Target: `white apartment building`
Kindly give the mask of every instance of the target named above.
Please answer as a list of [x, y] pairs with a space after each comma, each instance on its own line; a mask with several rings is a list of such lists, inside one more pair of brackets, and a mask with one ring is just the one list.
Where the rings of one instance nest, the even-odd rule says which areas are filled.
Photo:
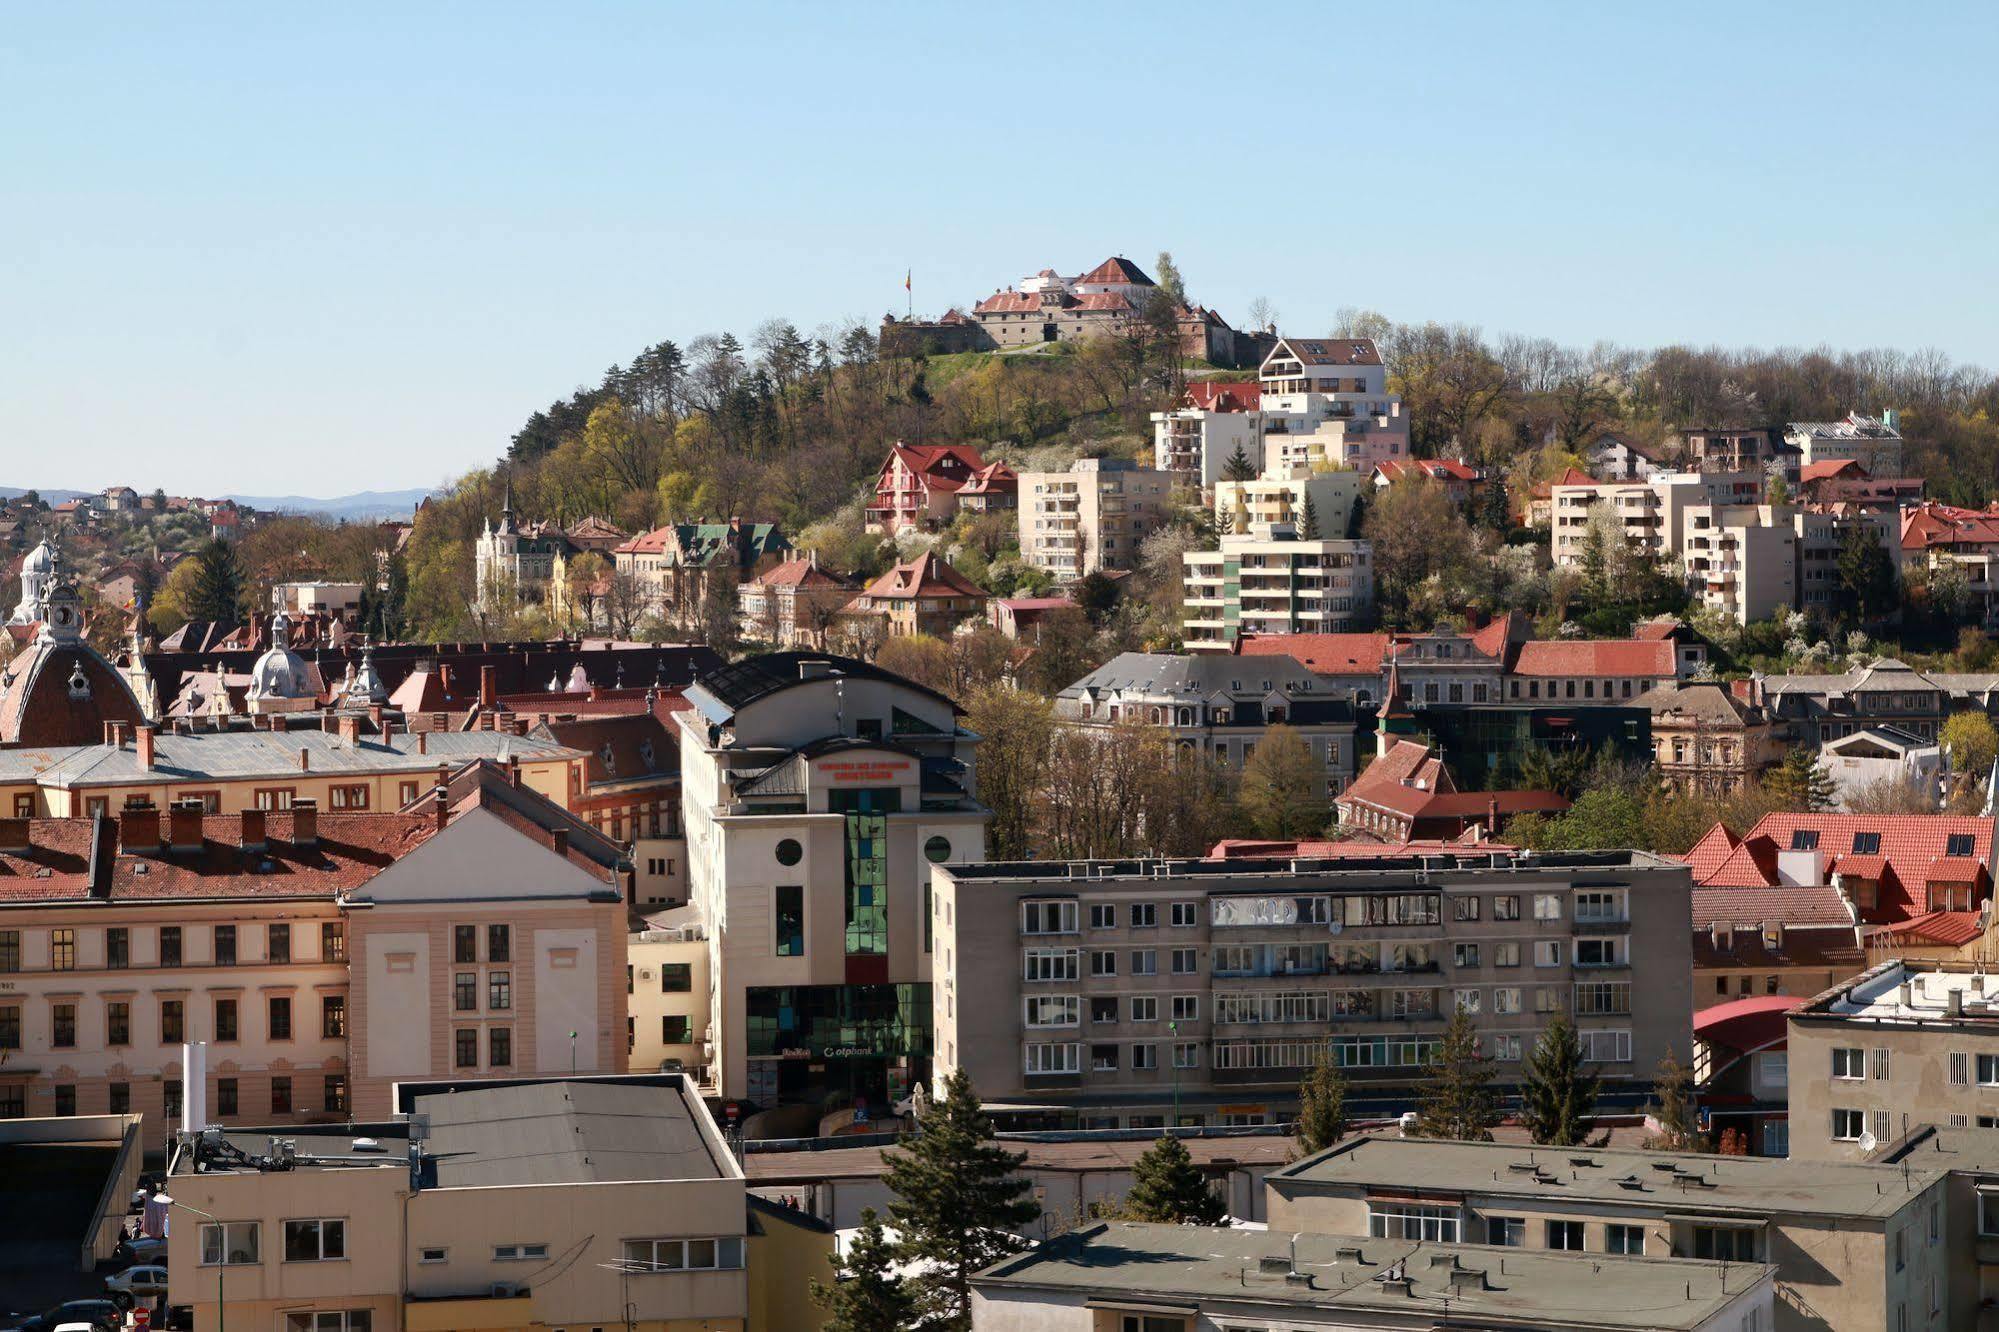
[[1685, 512], [1681, 555], [1696, 601], [1744, 625], [1771, 617], [1777, 610], [1793, 608], [1798, 593], [1797, 514], [1790, 506], [1711, 504], [1689, 506]]
[[1654, 558], [1679, 551], [1686, 510], [1695, 505], [1724, 503], [1753, 504], [1762, 499], [1767, 481], [1762, 472], [1691, 472], [1661, 473], [1642, 481], [1557, 485], [1551, 487], [1552, 561], [1558, 567], [1580, 567], [1583, 563], [1589, 513], [1598, 502], [1609, 504], [1622, 522], [1628, 547]]
[[1791, 422], [1784, 439], [1798, 449], [1803, 465], [1856, 459], [1872, 477], [1882, 478], [1902, 476], [1904, 439], [1899, 432], [1899, 414], [1891, 408], [1877, 418], [1850, 411], [1842, 420], [1826, 422]]
[[1409, 457], [1409, 422], [1399, 397], [1387, 392], [1385, 367], [1374, 343], [1368, 339], [1336, 338], [1319, 339], [1281, 338], [1259, 370], [1265, 439], [1265, 468], [1329, 464], [1369, 472], [1377, 463]]
[[1125, 570], [1134, 567], [1144, 537], [1164, 523], [1173, 478], [1165, 471], [1138, 467], [1127, 459], [1080, 459], [1065, 472], [1022, 472], [1018, 480], [1019, 545], [1025, 562], [1062, 580], [1074, 580], [1100, 570]]
[[1251, 467], [1261, 470], [1263, 463], [1263, 442], [1258, 391], [1256, 384], [1202, 383], [1190, 385], [1180, 405], [1168, 411], [1154, 413], [1154, 468], [1208, 491], [1220, 480], [1230, 459], [1240, 450]]
[[931, 1048], [929, 873], [932, 865], [981, 861], [989, 812], [975, 799], [974, 736], [960, 727], [951, 699], [860, 661], [819, 653], [785, 652], [747, 659], [704, 676], [685, 692], [690, 708], [674, 714], [680, 737], [689, 888], [707, 946], [710, 999], [704, 1061], [719, 1095], [764, 1107], [825, 1105], [834, 1097], [850, 1098], [856, 1109], [881, 1109], [928, 1077]]
[[1227, 651], [1238, 638], [1248, 634], [1322, 633], [1349, 631], [1367, 621], [1375, 601], [1371, 542], [1336, 538], [1304, 541], [1293, 524], [1252, 525], [1247, 533], [1223, 535], [1218, 552], [1188, 552], [1184, 557], [1186, 597], [1183, 625], [1183, 643], [1189, 651]]
[[1321, 537], [1347, 535], [1355, 503], [1367, 487], [1368, 473], [1355, 470], [1316, 470], [1302, 465], [1271, 470], [1261, 477], [1245, 481], [1219, 481], [1214, 486], [1217, 525], [1226, 528], [1232, 516], [1240, 512], [1248, 525], [1290, 524], [1303, 531], [1308, 497]]

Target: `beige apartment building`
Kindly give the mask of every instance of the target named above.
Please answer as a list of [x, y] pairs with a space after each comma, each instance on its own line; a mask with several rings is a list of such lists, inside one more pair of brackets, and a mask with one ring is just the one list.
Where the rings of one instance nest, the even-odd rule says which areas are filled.
[[673, 714], [679, 727], [690, 892], [706, 935], [712, 1001], [703, 1060], [720, 1095], [762, 1108], [797, 1107], [796, 1130], [815, 1130], [819, 1121], [810, 1113], [873, 1115], [930, 1077], [932, 936], [928, 900], [930, 867], [983, 859], [988, 811], [976, 800], [975, 737], [960, 726], [956, 705], [940, 694], [857, 660], [817, 653], [779, 653], [745, 660], [705, 676], [685, 693], [690, 709]]
[[[1950, 1299], [1952, 1270], [1969, 1259], [1970, 1237], [1953, 1229], [1944, 1169], [1592, 1148], [1551, 1148], [1369, 1135], [1353, 1138], [1268, 1176], [1269, 1229], [1490, 1246], [1488, 1252], [1565, 1250], [1580, 1255], [1726, 1262], [1753, 1282], [1764, 1264], [1775, 1268], [1774, 1328], [1779, 1332], [1936, 1332], [1973, 1326], [1976, 1313]], [[1621, 1292], [1606, 1270], [1600, 1289], [1609, 1303]]]
[[1216, 481], [1214, 506], [1218, 525], [1226, 532], [1235, 514], [1241, 513], [1249, 527], [1268, 524], [1289, 524], [1301, 533], [1305, 530], [1308, 506], [1320, 536], [1345, 537], [1348, 533], [1355, 505], [1367, 487], [1369, 474], [1357, 469], [1317, 470], [1300, 464], [1247, 481]]
[[622, 850], [493, 767], [478, 768], [404, 813], [323, 814], [304, 800], [285, 811], [203, 815], [197, 808], [123, 810], [117, 819], [0, 820], [0, 1117], [140, 1112], [157, 1135], [183, 1108], [181, 1044], [207, 1045], [204, 1105], [217, 1121], [300, 1123], [385, 1113], [392, 1080], [470, 1072], [623, 1071], [625, 903], [629, 874]]
[[1234, 643], [1248, 635], [1345, 632], [1370, 619], [1375, 598], [1371, 542], [1343, 539], [1305, 540], [1292, 524], [1268, 524], [1221, 537], [1217, 552], [1188, 552], [1183, 556], [1185, 592], [1183, 640], [1190, 651], [1229, 651]]
[[713, 996], [706, 929], [690, 904], [649, 915], [627, 941], [627, 1039], [629, 1067], [638, 1072], [685, 1070], [698, 1083], [706, 1083], [709, 1071], [704, 1051]]
[[1291, 1112], [1301, 1075], [1326, 1051], [1345, 1069], [1355, 1096], [1407, 1102], [1454, 1008], [1472, 1015], [1503, 1083], [1512, 1083], [1551, 1013], [1569, 1011], [1607, 1088], [1644, 1087], [1667, 1049], [1690, 1054], [1689, 875], [1682, 864], [1641, 852], [1530, 854], [1477, 852], [1288, 861], [1150, 861], [941, 865], [933, 874], [940, 979], [934, 996], [938, 1072], [964, 1067], [1001, 1121], [1027, 1126], [1153, 1127], [1174, 1116], [1191, 1125], [1272, 1123]]
[[196, 1135], [178, 1145], [170, 1165], [169, 1299], [193, 1309], [196, 1326], [301, 1332], [459, 1332], [466, 1329], [623, 1328], [655, 1332], [746, 1332], [751, 1298], [746, 1248], [750, 1232], [742, 1173], [695, 1091], [674, 1074], [632, 1079], [525, 1080], [412, 1091], [410, 1118], [371, 1124], [246, 1129]]
[[1024, 472], [1019, 475], [1019, 543], [1023, 560], [1065, 582], [1102, 570], [1128, 570], [1136, 566], [1143, 539], [1164, 524], [1172, 483], [1172, 473], [1138, 466], [1126, 458], [1079, 459], [1065, 472]]
[[1778, 611], [1795, 607], [1799, 593], [1796, 511], [1788, 506], [1761, 504], [1696, 504], [1686, 509], [1680, 553], [1696, 602], [1743, 625], [1768, 618]]

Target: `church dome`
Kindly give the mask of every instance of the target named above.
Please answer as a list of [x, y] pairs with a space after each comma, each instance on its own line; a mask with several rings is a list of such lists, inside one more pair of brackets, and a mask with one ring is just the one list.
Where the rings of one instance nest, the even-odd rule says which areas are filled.
[[312, 689], [306, 662], [288, 647], [289, 627], [287, 619], [281, 610], [273, 618], [271, 624], [272, 646], [257, 659], [252, 668], [248, 694], [251, 699], [289, 699], [305, 697]]
[[56, 549], [49, 540], [44, 539], [25, 557], [21, 568], [22, 574], [35, 573], [47, 573], [53, 570], [57, 561]]

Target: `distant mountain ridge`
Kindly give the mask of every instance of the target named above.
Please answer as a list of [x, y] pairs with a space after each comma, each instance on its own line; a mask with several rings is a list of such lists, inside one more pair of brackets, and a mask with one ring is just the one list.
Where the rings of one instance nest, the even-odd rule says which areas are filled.
[[[433, 493], [431, 487], [390, 491], [365, 491], [329, 498], [293, 495], [281, 496], [260, 496], [229, 494], [221, 496], [238, 504], [265, 511], [301, 514], [313, 514], [352, 521], [409, 517], [417, 503]], [[53, 504], [100, 493], [95, 491], [36, 488], [43, 501]], [[25, 494], [28, 488], [0, 486], [0, 499], [11, 499]]]

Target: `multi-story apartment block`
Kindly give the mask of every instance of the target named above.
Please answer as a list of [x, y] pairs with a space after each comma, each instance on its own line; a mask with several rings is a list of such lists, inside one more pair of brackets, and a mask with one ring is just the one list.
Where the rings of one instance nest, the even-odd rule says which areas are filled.
[[1240, 770], [1271, 725], [1284, 725], [1296, 733], [1323, 767], [1327, 800], [1338, 795], [1352, 778], [1357, 761], [1355, 711], [1351, 702], [1324, 688], [1311, 671], [1289, 657], [1191, 654], [1124, 653], [1061, 691], [1055, 702], [1055, 715], [1063, 725], [1101, 729], [1134, 722], [1163, 728], [1179, 746], [1213, 755], [1221, 765]]
[[1809, 505], [1796, 512], [1792, 518], [1796, 539], [1796, 568], [1797, 588], [1793, 604], [1798, 609], [1818, 613], [1823, 620], [1837, 617], [1845, 596], [1839, 581], [1838, 560], [1852, 528], [1858, 526], [1889, 554], [1889, 563], [1899, 571], [1901, 563], [1899, 544], [1900, 511], [1893, 507], [1864, 509], [1849, 505]]
[[1217, 525], [1227, 531], [1238, 513], [1242, 514], [1248, 526], [1290, 525], [1304, 535], [1310, 519], [1319, 537], [1349, 536], [1355, 504], [1367, 488], [1367, 474], [1351, 469], [1316, 471], [1301, 465], [1244, 481], [1217, 481], [1213, 486]]
[[1801, 449], [1784, 438], [1776, 427], [1698, 427], [1682, 430], [1679, 450], [1695, 470], [1706, 473], [1755, 473], [1761, 475], [1780, 475], [1795, 486], [1803, 457]]
[[1216, 1229], [1114, 1221], [1089, 1224], [981, 1272], [972, 1283], [973, 1326], [981, 1332], [1192, 1332], [1208, 1328], [1334, 1327], [1386, 1332], [1434, 1332], [1442, 1328], [1476, 1328], [1489, 1332], [1635, 1332], [1742, 1332], [1771, 1326], [1774, 1298], [1773, 1271], [1768, 1265], [1559, 1252], [1499, 1252], [1473, 1244], [1439, 1243], [1415, 1226], [1390, 1237]]
[[1373, 340], [1362, 338], [1282, 338], [1263, 361], [1259, 371], [1266, 468], [1329, 465], [1369, 472], [1376, 464], [1409, 457], [1409, 421], [1399, 396], [1387, 392], [1385, 367]]
[[1154, 467], [1181, 482], [1208, 490], [1221, 480], [1228, 464], [1239, 450], [1248, 466], [1260, 471], [1264, 463], [1260, 405], [1260, 386], [1257, 381], [1231, 382], [1209, 381], [1189, 384], [1179, 404], [1169, 411], [1154, 413]]
[[1608, 505], [1622, 526], [1628, 549], [1653, 560], [1680, 553], [1684, 548], [1687, 510], [1696, 505], [1754, 504], [1763, 497], [1768, 480], [1759, 472], [1746, 472], [1661, 472], [1639, 481], [1605, 482], [1567, 477], [1550, 487], [1551, 558], [1558, 567], [1579, 567], [1583, 564], [1590, 513], [1600, 503]]
[[671, 1074], [651, 1077], [521, 1079], [411, 1086], [398, 1109], [410, 1118], [298, 1128], [287, 1124], [186, 1137], [171, 1154], [167, 1184], [176, 1205], [167, 1251], [169, 1297], [192, 1310], [195, 1326], [276, 1329], [280, 1332], [422, 1332], [562, 1326], [739, 1331], [751, 1326], [752, 1287], [761, 1276], [801, 1283], [825, 1271], [832, 1236], [824, 1235], [818, 1262], [755, 1275], [756, 1243], [742, 1170], [695, 1089]]
[[1019, 475], [1019, 543], [1023, 561], [1062, 580], [1073, 580], [1101, 570], [1128, 570], [1135, 567], [1144, 537], [1164, 524], [1172, 479], [1168, 472], [1138, 467], [1127, 459], [1081, 459], [1065, 472], [1027, 472]]
[[1743, 625], [1768, 618], [1778, 611], [1795, 607], [1799, 588], [1795, 513], [1787, 506], [1760, 504], [1695, 504], [1686, 508], [1680, 552], [1696, 603]]
[[931, 865], [981, 859], [988, 813], [975, 797], [974, 737], [959, 726], [955, 704], [937, 693], [858, 661], [823, 654], [781, 653], [748, 659], [704, 677], [685, 694], [691, 708], [678, 713], [690, 891], [707, 939], [712, 996], [706, 1062], [720, 1094], [761, 1105], [819, 1103], [837, 1093], [878, 1109], [929, 1077], [933, 929], [926, 896]]
[[1932, 1332], [1976, 1326], [1977, 1312], [1950, 1300], [1952, 1271], [1971, 1260], [1971, 1237], [1952, 1228], [1947, 1173], [1924, 1162], [1892, 1166], [1596, 1148], [1544, 1148], [1368, 1135], [1351, 1139], [1267, 1176], [1270, 1230], [1483, 1244], [1494, 1254], [1514, 1249], [1742, 1263], [1745, 1283], [1755, 1283], [1764, 1264], [1775, 1266], [1775, 1332]]
[[180, 1044], [203, 1041], [210, 1049], [207, 1107], [222, 1123], [385, 1114], [388, 1085], [397, 1078], [562, 1070], [621, 1071], [626, 880], [621, 849], [493, 768], [480, 766], [405, 813], [321, 814], [306, 800], [282, 812], [203, 815], [198, 807], [125, 808], [114, 818], [0, 820], [0, 1115], [140, 1112], [158, 1126], [182, 1104]]
[[627, 1041], [630, 1068], [641, 1072], [684, 1070], [708, 1086], [706, 1049], [713, 998], [706, 929], [691, 903], [644, 917], [642, 927], [630, 935], [627, 946]]
[[1453, 1008], [1471, 1014], [1504, 1082], [1512, 1082], [1551, 1013], [1571, 1012], [1612, 1096], [1644, 1087], [1667, 1049], [1689, 1050], [1688, 874], [1681, 864], [1640, 852], [1530, 854], [1479, 852], [1283, 861], [1204, 860], [943, 865], [932, 874], [939, 982], [934, 992], [938, 1069], [965, 1068], [1000, 1117], [1025, 1124], [1151, 1125], [1174, 1113], [1188, 1122], [1261, 1123], [1293, 1106], [1299, 1079], [1323, 1051], [1342, 1065], [1358, 1097], [1385, 1108], [1406, 1104]]
[[1859, 462], [1868, 474], [1878, 477], [1902, 476], [1903, 446], [1898, 413], [1891, 408], [1877, 418], [1850, 411], [1843, 419], [1827, 422], [1791, 422], [1784, 441], [1798, 452], [1802, 465], [1850, 460]]
[[1227, 651], [1235, 640], [1247, 634], [1324, 633], [1355, 628], [1371, 615], [1374, 597], [1371, 542], [1340, 538], [1312, 540], [1301, 539], [1294, 524], [1272, 524], [1222, 536], [1218, 552], [1188, 552], [1184, 557], [1186, 600], [1183, 634], [1187, 648], [1198, 651]]

